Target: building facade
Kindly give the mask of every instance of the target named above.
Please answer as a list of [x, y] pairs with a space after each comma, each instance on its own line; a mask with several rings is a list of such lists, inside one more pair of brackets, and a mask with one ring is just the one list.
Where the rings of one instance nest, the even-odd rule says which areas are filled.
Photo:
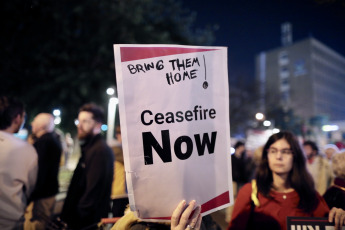
[[317, 117], [324, 117], [329, 121], [336, 121], [345, 120], [345, 58], [333, 50], [314, 38], [308, 38], [298, 42], [286, 44], [279, 48], [263, 52], [256, 56], [256, 77], [259, 83], [260, 89], [260, 99], [261, 111], [269, 111], [273, 108], [279, 107], [285, 110], [292, 109], [295, 115], [307, 120]]

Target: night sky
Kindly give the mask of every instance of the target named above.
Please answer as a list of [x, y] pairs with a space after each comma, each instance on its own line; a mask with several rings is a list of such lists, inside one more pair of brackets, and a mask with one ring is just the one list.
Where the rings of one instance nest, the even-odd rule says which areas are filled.
[[292, 23], [293, 37], [293, 42], [298, 41], [312, 36], [345, 57], [345, 3], [342, 5], [338, 2], [331, 4], [319, 4], [311, 0], [302, 0], [298, 1], [292, 0], [287, 1], [271, 0], [252, 1], [244, 0], [184, 0], [183, 5], [187, 7], [189, 10], [197, 13], [196, 22], [196, 27], [202, 27], [208, 24], [213, 25], [218, 25], [219, 29], [215, 31], [216, 39], [214, 46], [228, 46], [229, 70], [230, 80], [235, 80], [241, 78], [254, 79], [255, 63], [255, 56], [262, 51], [270, 50], [281, 46], [281, 37], [280, 30], [281, 24], [288, 21]]

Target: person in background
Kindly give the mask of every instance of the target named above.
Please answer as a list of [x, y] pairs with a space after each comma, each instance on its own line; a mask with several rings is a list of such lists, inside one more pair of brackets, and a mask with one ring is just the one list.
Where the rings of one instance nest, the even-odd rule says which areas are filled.
[[328, 160], [320, 154], [319, 155], [319, 150], [315, 142], [311, 141], [305, 141], [303, 144], [304, 151], [306, 155], [307, 159], [307, 168], [310, 173], [312, 176], [315, 183], [316, 190], [320, 193], [318, 194], [324, 194], [325, 192], [331, 184], [333, 177], [331, 166]]
[[74, 146], [74, 141], [70, 133], [66, 133], [65, 138], [65, 140], [67, 148], [65, 152], [65, 162], [64, 166], [67, 167], [68, 167], [69, 159], [72, 154], [73, 154]]
[[85, 105], [80, 108], [78, 116], [78, 122], [77, 129], [79, 142], [81, 146], [81, 156], [78, 163], [71, 180], [60, 218], [67, 224], [69, 228], [76, 230], [85, 228], [90, 229], [97, 229], [97, 225], [101, 220], [101, 218], [107, 217], [110, 210], [110, 203], [111, 187], [113, 179], [114, 165], [114, 155], [112, 150], [106, 143], [101, 134], [101, 129], [104, 119], [104, 114], [102, 109], [96, 105], [91, 103]]
[[248, 175], [247, 168], [247, 162], [248, 164], [245, 154], [245, 147], [244, 142], [240, 141], [239, 141], [234, 145], [235, 153], [231, 155], [232, 172], [233, 182], [237, 183], [233, 186], [237, 189], [235, 193], [237, 194], [237, 191], [247, 182], [250, 175]]
[[23, 229], [25, 208], [26, 208], [28, 200], [36, 184], [38, 168], [38, 156], [33, 146], [26, 142], [14, 136], [13, 134], [19, 132], [25, 121], [25, 113], [23, 103], [16, 99], [11, 97], [1, 96], [0, 99], [0, 229], [3, 230]]
[[228, 230], [253, 229], [287, 230], [286, 216], [323, 217], [328, 216], [330, 222], [334, 220], [336, 228], [344, 224], [345, 210], [334, 208], [330, 211], [325, 201], [315, 189], [313, 180], [306, 167], [305, 157], [298, 141], [291, 132], [282, 131], [271, 136], [266, 143], [263, 149], [262, 158], [256, 174], [256, 179], [242, 187], [238, 194], [235, 204]]
[[328, 144], [324, 146], [324, 152], [326, 156], [329, 161], [332, 161], [332, 156], [338, 153], [339, 151], [338, 147], [336, 145], [332, 144]]
[[[256, 169], [260, 164], [261, 160], [262, 157], [263, 147], [263, 146], [258, 147], [257, 149], [255, 149], [253, 157], [253, 161]], [[252, 177], [255, 177], [255, 173], [254, 176]]]
[[[254, 163], [254, 162], [251, 158], [247, 158], [246, 153], [245, 144], [241, 141], [237, 141], [235, 145], [234, 144], [235, 153], [231, 155], [232, 175], [233, 181], [232, 186], [233, 184], [233, 192], [234, 198], [236, 201], [237, 194], [240, 189], [243, 185], [249, 181], [252, 176], [254, 168], [255, 168]], [[225, 220], [228, 224], [230, 221], [233, 209], [234, 205], [227, 207], [225, 210]]]
[[[244, 142], [240, 141], [237, 141], [234, 146], [235, 151], [231, 156], [232, 181], [233, 193], [234, 199], [236, 199], [237, 194], [240, 188], [247, 182], [245, 178], [245, 147]], [[230, 221], [233, 209], [233, 205], [226, 208], [225, 213], [225, 221], [228, 222]]]
[[122, 146], [122, 141], [121, 130], [120, 126], [116, 126], [116, 143], [113, 144], [112, 149], [114, 153], [115, 157], [114, 168], [114, 175], [113, 179], [111, 196], [112, 202], [112, 211], [113, 217], [119, 217], [123, 216], [127, 205], [129, 204], [128, 196], [126, 186], [126, 178], [124, 164], [124, 160]]
[[59, 141], [61, 144], [62, 148], [61, 152], [60, 156], [61, 154], [60, 161], [60, 167], [64, 167], [66, 165], [67, 161], [66, 157], [67, 145], [65, 137], [65, 135], [62, 130], [61, 130], [57, 128], [54, 131], [57, 135], [59, 139]]
[[332, 167], [335, 177], [333, 185], [329, 188], [323, 196], [327, 203], [330, 208], [336, 207], [339, 208], [345, 209], [345, 152], [343, 152], [333, 156], [332, 161]]
[[55, 204], [55, 197], [59, 190], [58, 175], [62, 150], [62, 146], [58, 134], [54, 132], [55, 125], [54, 122], [54, 116], [48, 113], [39, 113], [34, 119], [31, 124], [32, 128], [32, 143], [36, 150], [38, 155], [38, 176], [36, 185], [31, 197], [32, 203], [31, 201], [26, 211], [24, 229], [27, 230], [44, 230], [50, 220]]

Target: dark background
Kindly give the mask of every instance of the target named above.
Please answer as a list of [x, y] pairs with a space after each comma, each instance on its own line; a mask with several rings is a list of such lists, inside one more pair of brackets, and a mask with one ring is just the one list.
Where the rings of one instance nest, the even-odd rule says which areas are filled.
[[196, 25], [202, 25], [211, 24], [218, 28], [215, 32], [215, 40], [214, 45], [224, 46], [228, 46], [229, 58], [229, 76], [232, 81], [243, 77], [252, 80], [254, 76], [254, 71], [255, 65], [254, 60], [255, 56], [261, 52], [277, 48], [281, 45], [281, 40], [280, 27], [282, 23], [289, 22], [292, 24], [293, 36], [293, 41], [298, 41], [312, 36], [345, 57], [345, 1], [328, 1], [302, 0], [298, 1], [292, 0], [275, 0], [253, 1], [245, 0], [241, 1], [229, 0], [215, 0], [211, 1], [201, 0], [187, 0], [183, 3], [193, 11], [197, 11], [197, 18]]
[[25, 102], [28, 118], [26, 126], [30, 129], [30, 123], [35, 115], [41, 112], [51, 112], [57, 108], [61, 110], [62, 123], [58, 127], [65, 132], [75, 133], [74, 121], [81, 105], [88, 102], [95, 102], [107, 109], [108, 97], [105, 92], [108, 87], [116, 87], [113, 48], [113, 44], [170, 44], [227, 46], [229, 55], [230, 110], [231, 130], [232, 134], [243, 133], [254, 116], [257, 109], [256, 87], [254, 81], [255, 55], [280, 46], [280, 25], [285, 22], [291, 22], [293, 27], [293, 42], [312, 36], [345, 57], [345, 0], [308, 0], [292, 1], [271, 0], [253, 1], [215, 0], [211, 1], [201, 0], [164, 0], [160, 1], [150, 0], [58, 0], [13, 0], [0, 2], [0, 94], [17, 96]]

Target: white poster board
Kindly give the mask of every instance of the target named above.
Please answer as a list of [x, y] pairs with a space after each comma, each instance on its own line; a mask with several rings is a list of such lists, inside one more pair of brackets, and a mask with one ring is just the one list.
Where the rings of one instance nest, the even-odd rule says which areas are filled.
[[202, 216], [233, 204], [230, 149], [229, 104], [227, 64], [227, 47], [207, 47], [168, 45], [114, 45], [117, 84], [122, 138], [128, 193], [131, 210], [135, 211], [140, 219], [169, 220], [173, 211], [181, 200], [189, 201], [194, 200], [202, 207]]

